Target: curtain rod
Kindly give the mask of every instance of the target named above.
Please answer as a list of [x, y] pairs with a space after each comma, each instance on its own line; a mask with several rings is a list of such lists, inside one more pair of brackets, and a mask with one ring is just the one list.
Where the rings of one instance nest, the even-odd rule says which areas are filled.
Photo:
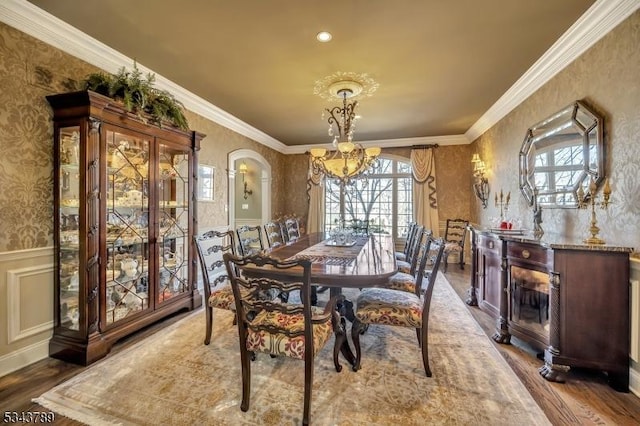
[[411, 146], [411, 149], [426, 149], [433, 148], [437, 148], [440, 146], [437, 144], [428, 144], [426, 145], [415, 145]]

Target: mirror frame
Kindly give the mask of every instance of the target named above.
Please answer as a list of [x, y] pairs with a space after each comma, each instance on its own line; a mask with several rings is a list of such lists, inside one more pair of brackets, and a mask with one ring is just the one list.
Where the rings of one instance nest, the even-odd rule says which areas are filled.
[[[536, 182], [548, 182], [550, 177], [562, 175], [565, 180], [569, 179], [570, 185], [555, 185], [555, 182], [539, 186], [537, 199], [540, 206], [551, 208], [578, 208], [578, 188], [583, 187], [587, 196], [589, 183], [593, 179], [598, 187], [605, 180], [604, 168], [605, 162], [603, 123], [603, 118], [597, 114], [580, 101], [576, 101], [556, 113], [528, 129], [519, 154], [519, 182], [521, 191], [530, 205], [534, 205], [534, 193], [536, 189]], [[549, 161], [553, 162], [554, 154], [563, 155], [566, 160], [569, 156], [570, 162], [562, 165], [549, 164]], [[539, 154], [546, 153], [544, 157]]]

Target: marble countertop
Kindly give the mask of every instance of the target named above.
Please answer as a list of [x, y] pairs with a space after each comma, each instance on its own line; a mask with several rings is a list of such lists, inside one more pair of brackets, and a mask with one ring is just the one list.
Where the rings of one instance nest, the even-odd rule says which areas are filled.
[[518, 231], [510, 230], [501, 230], [488, 227], [478, 226], [470, 226], [471, 231], [486, 234], [491, 234], [501, 239], [518, 242], [534, 244], [554, 249], [598, 251], [619, 252], [626, 252], [631, 253], [635, 248], [618, 246], [614, 244], [609, 244], [599, 245], [587, 244], [583, 241], [585, 237], [568, 237], [563, 235], [551, 233], [546, 233], [540, 238], [536, 238], [531, 230], [522, 230]]

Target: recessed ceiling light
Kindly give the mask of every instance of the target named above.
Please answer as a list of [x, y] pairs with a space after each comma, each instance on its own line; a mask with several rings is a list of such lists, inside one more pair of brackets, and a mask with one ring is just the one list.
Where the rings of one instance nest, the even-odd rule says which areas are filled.
[[332, 38], [332, 34], [326, 31], [322, 31], [318, 33], [316, 37], [318, 41], [323, 42], [329, 42]]

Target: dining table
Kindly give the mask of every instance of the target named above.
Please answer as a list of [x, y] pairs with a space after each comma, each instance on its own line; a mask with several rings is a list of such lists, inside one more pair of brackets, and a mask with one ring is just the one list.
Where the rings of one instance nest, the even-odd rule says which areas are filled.
[[[342, 296], [342, 288], [355, 288], [380, 287], [388, 285], [389, 278], [397, 272], [393, 237], [388, 234], [374, 234], [354, 236], [349, 242], [338, 243], [327, 234], [320, 232], [303, 235], [295, 241], [266, 251], [269, 256], [282, 260], [307, 259], [311, 261], [311, 282], [315, 285], [329, 288], [331, 297], [340, 296], [339, 310], [343, 328], [347, 320], [352, 321], [354, 317], [352, 302]], [[299, 277], [299, 272], [294, 269], [285, 270], [266, 267], [253, 269], [243, 267], [243, 272], [250, 275], [258, 275], [285, 281]], [[355, 358], [346, 338], [340, 350], [350, 364], [354, 366]]]

